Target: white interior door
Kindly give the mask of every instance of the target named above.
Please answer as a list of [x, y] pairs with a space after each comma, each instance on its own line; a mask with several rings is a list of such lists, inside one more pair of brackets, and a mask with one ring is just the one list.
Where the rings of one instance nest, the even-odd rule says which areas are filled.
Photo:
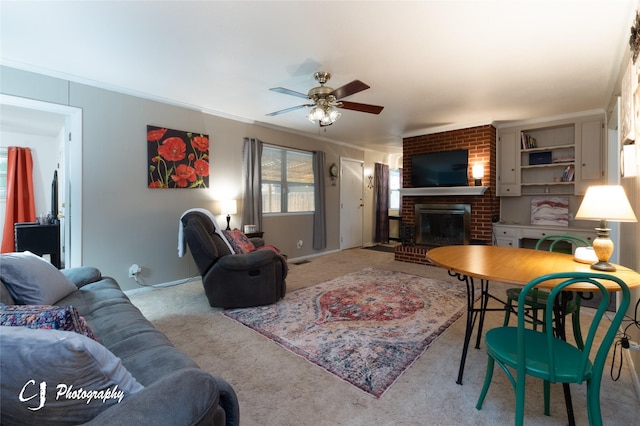
[[362, 247], [363, 243], [363, 191], [363, 162], [355, 160], [341, 158], [340, 183], [340, 249], [346, 249], [356, 247]]

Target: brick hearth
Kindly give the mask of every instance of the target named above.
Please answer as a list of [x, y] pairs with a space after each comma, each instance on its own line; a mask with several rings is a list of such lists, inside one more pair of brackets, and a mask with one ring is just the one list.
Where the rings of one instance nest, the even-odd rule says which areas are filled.
[[427, 253], [427, 246], [407, 246], [399, 245], [395, 247], [394, 255], [394, 259], [400, 261], [411, 263], [421, 264], [426, 265], [433, 265], [426, 257]]
[[[496, 129], [491, 125], [485, 125], [476, 127], [412, 137], [403, 139], [403, 188], [411, 188], [411, 156], [416, 154], [463, 149], [469, 149], [469, 186], [474, 184], [471, 178], [471, 169], [473, 165], [480, 164], [484, 165], [485, 176], [481, 183], [489, 188], [482, 196], [402, 196], [402, 223], [411, 226], [415, 226], [414, 209], [414, 204], [435, 203], [442, 203], [471, 204], [471, 239], [473, 243], [492, 244], [492, 216], [499, 216], [499, 199], [495, 196], [496, 178]], [[394, 260], [423, 264], [429, 264], [426, 258], [427, 246], [397, 246], [395, 253]]]

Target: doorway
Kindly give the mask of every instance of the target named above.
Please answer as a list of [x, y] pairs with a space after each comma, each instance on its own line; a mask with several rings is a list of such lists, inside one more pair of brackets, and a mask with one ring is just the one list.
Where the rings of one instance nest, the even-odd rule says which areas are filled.
[[340, 179], [340, 247], [342, 250], [357, 247], [362, 247], [363, 243], [363, 219], [364, 215], [363, 210], [364, 205], [363, 198], [363, 182], [364, 166], [363, 161], [341, 158]]
[[[10, 128], [15, 132], [28, 134], [46, 131], [52, 133], [56, 132], [62, 135], [59, 149], [61, 153], [60, 163], [52, 166], [58, 170], [59, 188], [58, 210], [60, 214], [61, 226], [61, 237], [64, 267], [82, 266], [81, 236], [82, 225], [82, 109], [73, 107], [0, 94], [0, 106], [2, 110], [2, 127]], [[52, 159], [57, 163], [58, 159]]]

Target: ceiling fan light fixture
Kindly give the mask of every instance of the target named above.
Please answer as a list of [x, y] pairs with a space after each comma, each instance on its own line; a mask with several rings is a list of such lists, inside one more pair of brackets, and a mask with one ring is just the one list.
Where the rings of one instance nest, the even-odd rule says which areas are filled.
[[326, 115], [324, 109], [321, 105], [319, 105], [313, 108], [313, 118], [316, 120], [322, 120], [325, 116]]
[[332, 122], [331, 119], [329, 115], [325, 115], [320, 121], [320, 125], [323, 126], [327, 126], [333, 124], [333, 120]]
[[279, 87], [269, 89], [277, 92], [307, 99], [312, 104], [300, 105], [267, 114], [267, 116], [273, 116], [303, 108], [310, 108], [306, 118], [315, 124], [317, 123], [322, 127], [330, 125], [339, 119], [341, 115], [339, 108], [341, 108], [374, 114], [379, 114], [384, 107], [345, 101], [340, 100], [371, 87], [358, 80], [353, 81], [336, 89], [324, 85], [332, 75], [327, 72], [318, 72], [313, 75], [320, 85], [309, 90], [307, 94]]
[[329, 109], [328, 113], [331, 123], [335, 122], [339, 117], [340, 119], [341, 114], [338, 109], [334, 106], [331, 106]]
[[339, 111], [336, 106], [332, 105], [325, 99], [317, 99], [317, 104], [311, 108], [307, 117], [309, 121], [314, 123], [318, 123], [321, 127], [328, 126], [334, 123], [341, 115]]

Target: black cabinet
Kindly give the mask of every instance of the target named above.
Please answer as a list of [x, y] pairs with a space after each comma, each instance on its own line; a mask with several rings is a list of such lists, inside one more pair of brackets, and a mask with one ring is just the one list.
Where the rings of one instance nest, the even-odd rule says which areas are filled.
[[46, 254], [50, 254], [51, 263], [59, 269], [61, 268], [61, 258], [60, 227], [59, 222], [42, 225], [36, 222], [30, 223], [17, 223], [14, 225], [15, 235], [15, 247], [16, 251], [29, 251], [40, 256]]

